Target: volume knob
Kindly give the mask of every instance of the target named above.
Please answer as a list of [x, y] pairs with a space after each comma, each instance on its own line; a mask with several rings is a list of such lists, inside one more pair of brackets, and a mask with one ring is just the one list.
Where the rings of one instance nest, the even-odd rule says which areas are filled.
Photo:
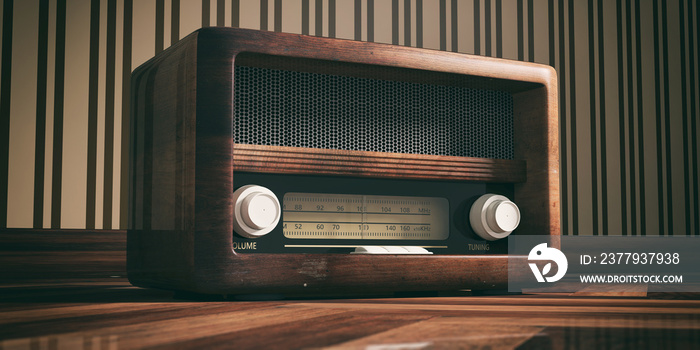
[[238, 189], [233, 193], [234, 199], [234, 231], [240, 235], [247, 238], [256, 238], [265, 235], [274, 229], [279, 221], [281, 214], [281, 208], [278, 200], [274, 193], [268, 189], [264, 187], [256, 185], [247, 185]]
[[469, 217], [471, 225], [476, 234], [485, 239], [490, 241], [507, 237], [511, 233], [516, 229], [520, 221], [520, 211], [516, 204], [511, 201], [505, 196], [493, 194], [487, 194], [480, 197], [471, 207]]

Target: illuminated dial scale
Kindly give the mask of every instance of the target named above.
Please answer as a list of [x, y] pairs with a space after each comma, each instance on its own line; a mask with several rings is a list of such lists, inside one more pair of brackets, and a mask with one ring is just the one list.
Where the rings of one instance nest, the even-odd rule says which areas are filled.
[[[241, 237], [258, 238], [270, 233], [283, 218], [281, 226], [284, 237], [293, 240], [329, 240], [440, 241], [448, 238], [450, 229], [449, 204], [447, 198], [314, 193], [289, 192], [284, 195], [281, 205], [273, 192], [263, 186], [245, 185], [234, 192], [234, 229]], [[520, 219], [518, 207], [505, 196], [486, 193], [475, 201], [466, 215], [473, 231], [484, 240], [492, 241], [506, 237], [518, 226]], [[405, 246], [410, 243], [400, 243], [400, 247], [392, 246], [375, 247], [368, 245], [357, 245], [356, 254], [371, 251], [416, 253], [418, 247]]]
[[285, 237], [292, 238], [357, 239], [422, 240], [442, 240], [448, 237], [448, 201], [443, 198], [383, 196], [303, 193], [286, 193], [283, 200], [283, 211], [284, 215], [283, 230]]

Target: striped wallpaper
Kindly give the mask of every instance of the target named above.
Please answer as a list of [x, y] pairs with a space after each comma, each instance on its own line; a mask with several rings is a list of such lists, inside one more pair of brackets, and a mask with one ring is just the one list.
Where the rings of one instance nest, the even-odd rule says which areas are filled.
[[698, 125], [700, 102], [698, 3], [692, 0], [194, 0], [3, 0], [0, 9], [1, 26], [0, 63], [0, 227], [69, 228], [126, 228], [126, 159], [129, 101], [129, 73], [135, 67], [201, 26], [231, 26], [415, 46], [548, 64], [555, 67], [559, 75], [561, 119], [562, 230], [563, 234], [640, 235], [700, 234]]

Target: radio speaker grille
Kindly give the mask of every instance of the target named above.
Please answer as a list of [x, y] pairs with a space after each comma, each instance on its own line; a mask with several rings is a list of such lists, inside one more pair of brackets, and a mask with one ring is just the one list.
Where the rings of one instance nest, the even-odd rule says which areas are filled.
[[393, 81], [242, 66], [236, 66], [234, 74], [234, 143], [246, 144], [418, 154], [458, 156], [503, 159], [513, 159], [513, 98], [508, 92], [398, 81]]

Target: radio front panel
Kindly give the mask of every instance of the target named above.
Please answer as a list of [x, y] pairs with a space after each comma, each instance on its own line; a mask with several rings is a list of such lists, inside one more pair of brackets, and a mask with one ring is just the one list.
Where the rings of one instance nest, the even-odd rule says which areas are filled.
[[498, 193], [513, 199], [512, 185], [488, 185], [483, 183], [443, 181], [409, 180], [247, 173], [240, 172], [234, 176], [234, 184], [255, 184], [269, 189], [276, 195], [281, 207], [281, 219], [270, 232], [260, 237], [250, 238], [244, 237], [234, 231], [232, 235], [233, 248], [241, 254], [256, 253], [322, 253], [345, 254], [354, 253], [358, 247], [373, 246], [400, 246], [421, 247], [431, 254], [458, 255], [507, 254], [506, 240], [488, 241], [476, 235], [469, 222], [469, 210], [478, 198], [487, 193]]

